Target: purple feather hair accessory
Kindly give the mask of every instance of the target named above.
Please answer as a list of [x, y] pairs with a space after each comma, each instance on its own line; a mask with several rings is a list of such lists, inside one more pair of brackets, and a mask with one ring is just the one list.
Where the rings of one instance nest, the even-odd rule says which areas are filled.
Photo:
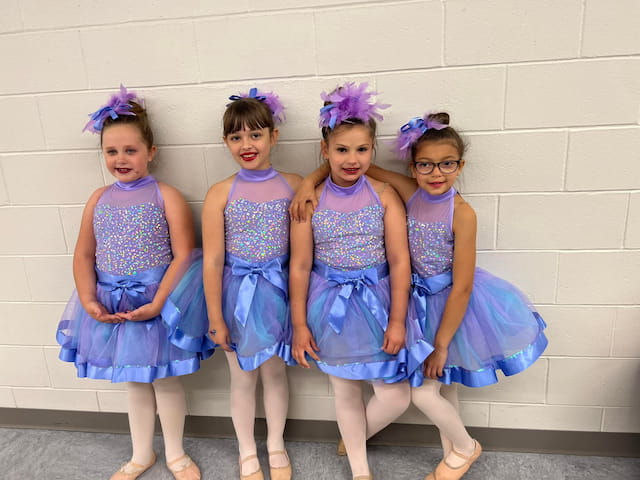
[[284, 107], [280, 100], [278, 95], [273, 92], [260, 92], [256, 87], [250, 89], [249, 93], [244, 93], [237, 95], [233, 95], [229, 97], [229, 100], [236, 101], [245, 98], [253, 98], [262, 102], [265, 103], [271, 112], [275, 123], [282, 123], [284, 120]]
[[100, 133], [103, 128], [105, 120], [110, 117], [115, 120], [122, 115], [136, 115], [130, 111], [132, 107], [130, 101], [135, 101], [140, 104], [144, 103], [137, 98], [135, 93], [127, 90], [121, 83], [119, 92], [111, 96], [108, 102], [98, 110], [89, 115], [90, 119], [82, 131], [89, 131], [93, 133]]
[[322, 92], [321, 97], [328, 104], [320, 109], [320, 116], [319, 123], [321, 127], [328, 127], [331, 129], [349, 119], [358, 119], [364, 122], [368, 122], [372, 118], [379, 120], [384, 119], [378, 110], [388, 108], [390, 105], [376, 103], [372, 98], [377, 92], [367, 92], [368, 83], [364, 82], [358, 85], [353, 82], [348, 82], [330, 93]]
[[429, 129], [441, 130], [448, 127], [449, 125], [438, 122], [429, 118], [429, 114], [426, 114], [424, 118], [419, 117], [415, 117], [401, 127], [395, 140], [394, 150], [403, 161], [409, 158], [411, 154], [411, 148], [422, 136]]

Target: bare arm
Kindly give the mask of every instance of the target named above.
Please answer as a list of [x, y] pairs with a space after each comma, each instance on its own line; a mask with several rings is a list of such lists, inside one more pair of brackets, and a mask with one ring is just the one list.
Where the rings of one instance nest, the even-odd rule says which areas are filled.
[[402, 199], [405, 205], [418, 188], [418, 186], [415, 179], [405, 175], [385, 169], [376, 165], [372, 164], [367, 171], [367, 175], [382, 182], [390, 184], [395, 189]]
[[319, 351], [314, 339], [307, 325], [307, 299], [309, 284], [309, 279], [313, 262], [313, 236], [310, 218], [312, 214], [311, 205], [306, 205], [308, 209], [307, 220], [291, 224], [290, 233], [290, 241], [291, 253], [289, 269], [289, 293], [293, 333], [293, 356], [301, 367], [310, 368], [304, 354], [308, 354], [318, 362], [319, 358], [315, 352]]
[[330, 173], [328, 162], [324, 162], [323, 164], [302, 180], [292, 201], [289, 210], [292, 221], [297, 222], [302, 222], [307, 220], [307, 203], [311, 202], [311, 213], [317, 207], [318, 201], [318, 196], [316, 192], [316, 186], [320, 184], [324, 179], [328, 177]]
[[195, 245], [195, 236], [192, 215], [188, 205], [178, 190], [166, 184], [158, 182], [159, 188], [163, 198], [165, 207], [165, 216], [168, 224], [173, 258], [168, 267], [160, 283], [151, 303], [142, 306], [130, 312], [118, 314], [129, 321], [141, 321], [150, 319], [160, 314], [167, 299], [176, 282], [186, 270], [187, 264]]
[[435, 349], [425, 362], [425, 375], [433, 379], [443, 375], [443, 370], [448, 354], [448, 346], [459, 327], [465, 314], [473, 286], [473, 282], [476, 260], [476, 233], [477, 225], [476, 216], [471, 206], [457, 196], [455, 205], [453, 225], [454, 239], [453, 282], [440, 325], [436, 334], [434, 344]]
[[397, 193], [392, 188], [388, 187], [381, 193], [381, 200], [385, 208], [384, 222], [386, 254], [389, 265], [391, 286], [391, 306], [389, 316], [389, 321], [382, 349], [389, 354], [397, 354], [404, 344], [407, 307], [409, 295], [411, 270], [407, 234], [405, 209]]
[[98, 200], [107, 187], [102, 187], [92, 194], [83, 211], [80, 229], [74, 252], [73, 263], [73, 273], [77, 292], [81, 303], [86, 312], [93, 318], [99, 321], [107, 323], [120, 323], [125, 320], [114, 313], [108, 312], [103, 304], [98, 301], [96, 295], [96, 277], [95, 268], [96, 242], [93, 227], [93, 219], [94, 209]]
[[211, 187], [205, 199], [202, 215], [203, 247], [203, 265], [204, 289], [208, 313], [210, 336], [213, 341], [221, 346], [226, 351], [231, 352], [229, 331], [222, 314], [222, 281], [225, 257], [224, 210], [228, 194], [231, 187], [231, 179], [227, 179]]

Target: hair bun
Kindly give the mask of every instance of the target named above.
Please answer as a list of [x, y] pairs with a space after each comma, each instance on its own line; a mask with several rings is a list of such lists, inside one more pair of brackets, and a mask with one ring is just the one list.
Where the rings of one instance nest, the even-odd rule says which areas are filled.
[[426, 119], [431, 120], [429, 121], [434, 121], [440, 124], [449, 126], [450, 124], [450, 117], [448, 113], [444, 112], [440, 112], [438, 113], [431, 113], [427, 115]]

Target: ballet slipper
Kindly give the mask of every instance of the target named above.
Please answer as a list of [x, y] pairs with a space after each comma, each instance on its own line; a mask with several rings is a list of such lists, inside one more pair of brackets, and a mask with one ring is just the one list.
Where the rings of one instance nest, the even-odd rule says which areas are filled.
[[168, 463], [167, 462], [167, 467], [171, 472], [176, 480], [201, 480], [201, 473], [198, 467], [186, 453], [184, 455]]
[[340, 438], [337, 447], [336, 454], [339, 456], [346, 456], [347, 454], [346, 447], [342, 438]]
[[240, 468], [240, 480], [264, 480], [263, 472], [260, 466], [257, 470], [247, 475], [242, 475], [242, 465], [248, 461], [254, 459], [258, 459], [257, 455], [253, 454], [239, 460]]
[[430, 473], [424, 480], [459, 480], [469, 469], [472, 464], [478, 459], [482, 452], [482, 448], [479, 442], [474, 439], [474, 451], [470, 456], [466, 456], [458, 452], [454, 449], [450, 452], [466, 461], [458, 467], [452, 467], [447, 464], [444, 459], [438, 464], [434, 472]]
[[141, 465], [134, 462], [130, 461], [126, 463], [116, 472], [110, 477], [110, 480], [135, 480], [154, 465], [157, 458], [155, 452], [153, 452], [153, 456], [151, 462], [147, 465]]
[[271, 480], [291, 480], [292, 474], [292, 470], [290, 461], [287, 452], [283, 450], [279, 450], [277, 451], [269, 452], [269, 457], [277, 455], [284, 455], [289, 463], [283, 467], [276, 467], [270, 466], [270, 476]]
[[373, 476], [371, 475], [360, 475], [353, 477], [353, 480], [373, 480]]

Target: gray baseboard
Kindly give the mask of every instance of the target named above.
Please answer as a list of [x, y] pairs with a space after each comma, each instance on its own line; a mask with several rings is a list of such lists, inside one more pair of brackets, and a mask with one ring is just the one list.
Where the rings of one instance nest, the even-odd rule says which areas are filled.
[[[469, 427], [470, 433], [481, 442], [485, 450], [605, 456], [640, 457], [640, 434], [634, 433], [588, 432], [509, 429]], [[0, 408], [0, 426], [14, 428], [35, 428], [40, 429], [119, 433], [128, 433], [127, 414], [7, 408]], [[400, 445], [437, 447], [440, 443], [438, 432], [434, 426], [394, 423], [371, 439], [369, 443], [384, 445]], [[333, 442], [339, 437], [336, 422], [289, 419], [285, 434], [287, 440], [300, 441]], [[187, 416], [185, 435], [200, 437], [234, 437], [231, 419], [227, 417], [213, 417]], [[256, 421], [256, 435], [260, 438], [266, 437], [266, 424], [262, 418]]]

